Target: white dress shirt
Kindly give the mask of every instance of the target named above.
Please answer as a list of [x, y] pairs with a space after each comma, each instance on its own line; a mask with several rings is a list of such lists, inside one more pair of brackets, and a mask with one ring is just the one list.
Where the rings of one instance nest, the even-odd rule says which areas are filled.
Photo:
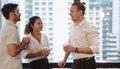
[[[94, 26], [90, 25], [91, 24], [87, 22], [85, 18], [77, 25], [73, 24], [71, 27], [70, 32], [69, 42], [71, 46], [78, 47], [79, 48], [80, 47], [84, 47], [82, 48], [86, 47], [88, 47], [94, 52], [92, 53], [97, 53], [98, 51], [98, 40], [96, 28]], [[95, 54], [91, 54], [79, 53], [75, 53], [74, 51], [73, 55], [73, 59], [77, 59], [89, 57], [91, 57]]]
[[2, 31], [1, 39], [0, 46], [0, 69], [22, 69], [21, 59], [20, 54], [14, 57], [10, 56], [10, 55], [8, 51], [8, 46], [7, 48], [8, 44], [14, 43], [15, 44], [19, 44], [20, 43], [19, 38], [17, 27], [15, 24], [8, 20], [7, 20], [5, 25]]
[[[41, 43], [40, 43], [30, 34], [29, 34], [26, 36], [30, 38], [30, 43], [28, 47], [28, 49], [22, 51], [23, 58], [25, 58], [26, 57], [28, 53], [34, 53], [38, 52], [46, 47], [48, 48], [49, 47], [48, 40], [47, 36], [43, 34], [41, 34]], [[45, 57], [43, 56], [39, 56], [41, 57], [29, 58], [28, 57], [28, 61], [31, 61], [29, 62], [43, 58]]]

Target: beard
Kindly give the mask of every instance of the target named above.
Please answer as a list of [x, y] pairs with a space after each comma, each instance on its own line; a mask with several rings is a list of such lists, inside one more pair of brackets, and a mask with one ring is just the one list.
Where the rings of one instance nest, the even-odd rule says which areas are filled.
[[15, 21], [20, 21], [22, 19], [19, 18]]
[[22, 20], [19, 18], [15, 18], [14, 21], [17, 21], [15, 22]]
[[16, 21], [20, 21], [20, 19], [21, 21], [20, 16], [16, 16], [14, 20]]
[[14, 13], [15, 19], [14, 19], [16, 22], [21, 20], [20, 17], [20, 15], [18, 16], [15, 14]]

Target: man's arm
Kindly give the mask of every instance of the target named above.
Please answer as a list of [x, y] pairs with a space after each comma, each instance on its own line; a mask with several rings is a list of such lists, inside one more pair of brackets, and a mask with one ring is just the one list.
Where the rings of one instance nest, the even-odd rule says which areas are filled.
[[68, 45], [64, 47], [64, 50], [67, 52], [76, 52], [81, 53], [92, 54], [100, 52], [98, 51], [99, 49], [98, 45], [98, 41], [97, 32], [95, 27], [91, 27], [88, 32], [87, 35], [88, 42], [90, 46], [88, 47], [83, 46], [81, 47], [77, 46], [79, 47], [76, 47]]
[[58, 66], [62, 68], [63, 67], [65, 66], [67, 59], [70, 53], [66, 52], [64, 56], [64, 58], [60, 63], [59, 61]]
[[24, 48], [25, 46], [25, 44], [21, 44], [17, 46], [17, 44], [8, 44], [8, 48], [9, 54], [13, 57], [14, 57], [20, 53]]
[[65, 53], [64, 58], [63, 62], [64, 61], [67, 61], [67, 57], [68, 58], [70, 53]]
[[30, 39], [29, 41], [29, 38], [24, 38], [22, 42], [17, 46], [18, 45], [13, 43], [9, 44], [8, 44], [7, 48], [8, 46], [8, 51], [11, 56], [13, 57], [19, 54], [22, 50], [26, 48], [26, 47], [29, 43]]

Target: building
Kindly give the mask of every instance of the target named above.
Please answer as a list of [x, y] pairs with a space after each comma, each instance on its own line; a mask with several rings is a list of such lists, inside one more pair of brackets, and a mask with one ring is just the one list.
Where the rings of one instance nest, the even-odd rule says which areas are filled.
[[[115, 3], [119, 2], [117, 0], [113, 2], [112, 0], [104, 0], [106, 1], [102, 0], [97, 1], [99, 0], [89, 0], [90, 6], [89, 4], [90, 15], [86, 17], [89, 17], [89, 21], [96, 26], [99, 32], [98, 31], [99, 35], [98, 37], [99, 39], [99, 43], [100, 51], [99, 55], [96, 55], [96, 59], [100, 61], [118, 61], [118, 51], [116, 50], [120, 49], [117, 47], [119, 47], [118, 40], [118, 36], [115, 34], [118, 34], [118, 29], [117, 31], [116, 29], [117, 33], [115, 33], [115, 30], [112, 30], [116, 28], [113, 26], [117, 24], [118, 26], [119, 23], [114, 24], [113, 19], [114, 21], [113, 16], [114, 12], [113, 11], [115, 10], [113, 10], [116, 6], [113, 7], [113, 3]], [[114, 53], [112, 54], [116, 53], [114, 54], [116, 55], [110, 55], [110, 52], [111, 54]], [[119, 18], [119, 17], [115, 17], [118, 18]], [[116, 16], [116, 14], [114, 15]]]
[[[22, 15], [21, 14], [21, 19], [20, 23], [18, 23], [20, 34], [21, 40], [23, 36], [24, 38], [24, 28], [26, 23], [28, 23], [28, 19], [33, 16], [40, 16], [43, 22], [43, 26], [44, 26], [42, 33], [46, 34], [47, 35], [49, 39], [49, 43], [51, 50], [51, 52], [49, 58], [50, 62], [57, 62], [62, 60], [64, 55], [63, 46], [64, 42], [65, 44], [69, 38], [69, 29], [72, 23], [71, 17], [69, 15], [71, 5], [73, 2], [73, 0], [22, 0], [18, 1], [14, 0], [3, 0], [5, 1], [0, 0], [0, 7], [4, 4], [10, 2], [19, 4], [20, 11]], [[81, 2], [85, 2], [86, 10], [85, 17], [89, 22], [97, 27], [98, 33], [100, 51], [99, 54], [96, 54], [96, 59], [99, 61], [116, 61], [120, 60], [120, 55], [119, 57], [120, 52], [118, 51], [120, 48], [120, 11], [119, 12], [120, 6], [120, 1], [118, 0], [80, 0]], [[0, 23], [0, 29], [3, 24], [4, 20], [2, 16], [0, 15], [1, 18], [0, 19], [2, 19], [2, 23]], [[72, 56], [70, 55], [69, 59], [68, 57], [68, 62], [72, 62]]]
[[[120, 47], [120, 1], [118, 0], [113, 0], [113, 14], [112, 12], [113, 16], [113, 21], [111, 22], [115, 23], [113, 25], [113, 31], [116, 35], [117, 33], [117, 43], [119, 44], [117, 44], [119, 48], [117, 49], [120, 49], [119, 45]], [[118, 56], [119, 58], [119, 62], [120, 60], [120, 56]], [[119, 53], [120, 55], [120, 52]]]

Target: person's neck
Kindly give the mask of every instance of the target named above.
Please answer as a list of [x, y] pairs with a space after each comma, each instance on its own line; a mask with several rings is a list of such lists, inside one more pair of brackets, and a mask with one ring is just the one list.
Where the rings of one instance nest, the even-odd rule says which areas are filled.
[[74, 21], [76, 25], [80, 23], [84, 18], [85, 17], [80, 17], [78, 20]]
[[13, 19], [8, 19], [15, 24], [18, 22]]
[[32, 35], [37, 36], [38, 36], [42, 33], [34, 31], [32, 34]]

